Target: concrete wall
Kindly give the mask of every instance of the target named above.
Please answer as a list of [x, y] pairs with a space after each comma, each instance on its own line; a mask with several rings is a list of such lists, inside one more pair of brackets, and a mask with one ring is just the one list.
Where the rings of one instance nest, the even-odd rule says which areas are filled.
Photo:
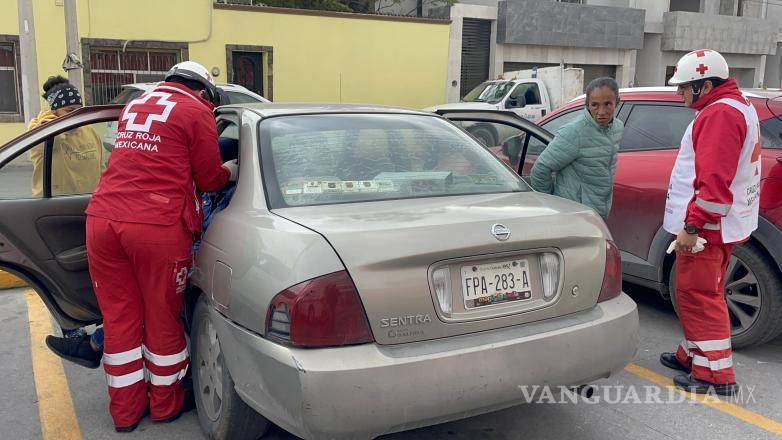
[[596, 6], [588, 6], [566, 3], [555, 3], [533, 0], [514, 0], [500, 2], [498, 14], [498, 43], [513, 44], [602, 48], [639, 49], [643, 46], [644, 10]]
[[779, 24], [760, 19], [680, 12], [673, 12], [664, 14], [664, 31], [662, 45], [662, 49], [668, 51], [687, 51], [707, 47], [723, 53], [752, 54], [762, 55], [775, 53], [777, 39], [779, 31]]
[[[158, 40], [188, 43], [189, 58], [210, 68], [217, 67], [221, 72], [216, 81], [226, 82], [226, 45], [273, 46], [274, 101], [364, 102], [420, 108], [445, 101], [444, 85], [448, 73], [449, 23], [406, 20], [366, 19], [347, 14], [338, 16], [273, 12], [212, 9], [212, 0], [168, 0], [164, 2], [153, 0], [136, 0], [131, 3], [123, 0], [77, 1], [80, 38], [128, 40]], [[53, 0], [34, 0], [39, 83], [51, 75], [62, 74], [61, 64], [65, 54], [64, 9]], [[11, 5], [0, 14], [0, 34], [18, 35], [16, 1], [7, 1]], [[22, 131], [22, 124], [0, 124], [0, 145]], [[119, 10], [123, 11], [121, 19], [116, 16]]]
[[663, 86], [665, 79], [665, 68], [666, 66], [664, 54], [661, 50], [661, 45], [662, 35], [647, 33], [644, 39], [644, 46], [643, 50], [638, 51], [636, 62], [636, 86]]
[[782, 87], [782, 43], [778, 43], [777, 50], [777, 54], [773, 56], [767, 56], [765, 73], [763, 85], [772, 88], [778, 88]]

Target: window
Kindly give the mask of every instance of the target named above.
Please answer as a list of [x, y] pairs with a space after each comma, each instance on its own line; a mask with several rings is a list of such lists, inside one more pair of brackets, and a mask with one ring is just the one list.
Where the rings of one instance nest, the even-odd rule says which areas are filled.
[[[230, 83], [240, 85], [251, 91], [272, 101], [273, 91], [273, 47], [269, 46], [234, 45], [226, 45], [227, 81]], [[232, 104], [237, 103], [258, 102], [254, 99], [248, 102], [248, 96], [235, 96], [230, 92], [229, 100]]]
[[690, 12], [700, 12], [700, 0], [670, 0], [670, 11], [673, 12], [677, 11]]
[[626, 151], [631, 150], [670, 149], [678, 148], [685, 131], [695, 115], [695, 110], [680, 106], [646, 105], [637, 104], [632, 109], [625, 123], [625, 128], [622, 140], [620, 142], [620, 150]]
[[257, 103], [262, 102], [253, 96], [238, 92], [231, 92], [233, 91], [224, 93], [227, 95], [229, 104]]
[[36, 198], [45, 196], [45, 170], [47, 142], [51, 142], [51, 174], [50, 183], [52, 196], [89, 194], [93, 192], [107, 163], [110, 153], [104, 146], [107, 136], [112, 135], [107, 129], [108, 122], [100, 122], [73, 128], [29, 149], [0, 170], [0, 199]]
[[782, 149], [782, 119], [776, 118], [772, 118], [760, 122], [760, 126], [762, 139], [762, 147], [772, 149]]
[[21, 89], [20, 72], [18, 68], [19, 61], [18, 42], [18, 38], [11, 36], [4, 36], [0, 35], [0, 122], [23, 122], [22, 109]]
[[518, 106], [521, 106], [521, 98], [523, 97], [525, 105], [537, 105], [541, 104], [541, 99], [538, 85], [534, 83], [524, 83], [517, 86], [510, 95], [510, 100], [518, 102]]
[[495, 104], [502, 100], [513, 85], [513, 83], [509, 81], [491, 81], [482, 83], [465, 95], [462, 101], [467, 102], [487, 102]]
[[0, 199], [16, 199], [40, 197], [40, 194], [36, 195], [33, 194], [31, 183], [33, 174], [33, 166], [27, 154], [23, 154], [5, 165], [0, 171]]
[[175, 64], [188, 58], [187, 43], [181, 43], [146, 41], [140, 42], [103, 39], [87, 39], [82, 39], [82, 54], [85, 61], [84, 75], [86, 103], [92, 105], [109, 104], [123, 91], [123, 85], [137, 83], [161, 81], [169, 69]]
[[[107, 165], [110, 152], [103, 146], [111, 132], [107, 128], [108, 122], [102, 122], [76, 127], [55, 136], [53, 140], [51, 156], [51, 196], [91, 194], [98, 184], [101, 174]], [[44, 145], [39, 145], [30, 150], [30, 158], [33, 164], [32, 193], [37, 196], [43, 195], [44, 189], [44, 170], [45, 150]], [[113, 138], [110, 145], [114, 144]]]
[[261, 123], [262, 166], [265, 183], [273, 207], [296, 206], [468, 194], [512, 192], [529, 190], [518, 177], [498, 162], [489, 152], [451, 124], [436, 117], [412, 115], [362, 114], [358, 115], [314, 115], [271, 118]]
[[175, 52], [143, 51], [136, 50], [124, 52], [113, 49], [93, 49], [90, 54], [92, 90], [92, 105], [109, 104], [122, 90], [121, 85], [144, 82], [154, 82], [163, 80], [165, 75], [170, 68], [180, 60]]

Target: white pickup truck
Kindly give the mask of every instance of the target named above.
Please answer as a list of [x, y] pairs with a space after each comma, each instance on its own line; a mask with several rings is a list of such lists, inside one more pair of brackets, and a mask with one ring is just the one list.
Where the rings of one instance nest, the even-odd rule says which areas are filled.
[[[500, 79], [483, 82], [465, 95], [459, 103], [444, 104], [425, 109], [432, 112], [440, 110], [509, 110], [530, 121], [534, 121], [583, 93], [584, 81], [583, 69], [576, 68], [555, 67], [509, 72], [505, 72]], [[466, 128], [474, 136], [489, 146], [497, 145], [499, 135], [496, 133], [496, 129], [490, 125], [478, 123]]]

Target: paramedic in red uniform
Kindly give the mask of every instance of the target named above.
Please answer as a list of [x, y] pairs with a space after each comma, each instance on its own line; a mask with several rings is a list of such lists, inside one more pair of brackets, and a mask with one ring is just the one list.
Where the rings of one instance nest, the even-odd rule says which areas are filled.
[[212, 78], [204, 67], [189, 60], [176, 65], [168, 72], [163, 83], [127, 104], [120, 115], [117, 139], [107, 167], [87, 209], [87, 248], [90, 274], [104, 320], [105, 342], [103, 360], [110, 398], [110, 412], [118, 432], [128, 432], [135, 429], [148, 410], [152, 421], [173, 421], [182, 413], [185, 392], [179, 385], [188, 368], [188, 354], [181, 315], [194, 238], [201, 232], [200, 192], [220, 191], [229, 181], [236, 181], [238, 170], [236, 162], [221, 164], [213, 108], [220, 100]]
[[[746, 241], [758, 226], [760, 174], [760, 142], [758, 117], [754, 108], [740, 92], [736, 80], [730, 77], [727, 62], [717, 51], [699, 50], [684, 55], [679, 61], [669, 84], [677, 86], [687, 106], [698, 111], [695, 118], [685, 132], [671, 177], [665, 211], [664, 228], [676, 236], [676, 297], [684, 338], [675, 353], [663, 353], [660, 359], [663, 365], [689, 373], [674, 378], [675, 386], [698, 393], [735, 394], [738, 390], [734, 373], [731, 345], [731, 329], [727, 307], [723, 292], [725, 274], [733, 246]], [[707, 240], [703, 250], [698, 251], [698, 237]]]

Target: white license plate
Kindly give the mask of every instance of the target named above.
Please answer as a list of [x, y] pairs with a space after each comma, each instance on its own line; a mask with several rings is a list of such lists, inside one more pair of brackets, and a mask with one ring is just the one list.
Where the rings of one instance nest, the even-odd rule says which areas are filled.
[[462, 266], [461, 270], [463, 295], [466, 308], [477, 307], [506, 302], [531, 299], [531, 282], [529, 265], [526, 259], [518, 259], [487, 264]]

